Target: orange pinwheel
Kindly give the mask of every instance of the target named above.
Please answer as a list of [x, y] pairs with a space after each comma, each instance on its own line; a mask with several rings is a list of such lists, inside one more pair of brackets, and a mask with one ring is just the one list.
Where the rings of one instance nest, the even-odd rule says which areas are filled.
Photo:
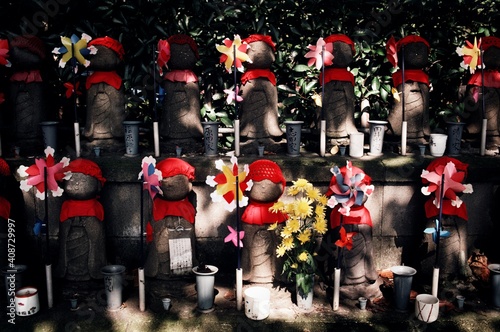
[[339, 232], [340, 238], [340, 239], [335, 242], [335, 245], [339, 247], [344, 247], [348, 250], [351, 250], [353, 246], [353, 237], [358, 233], [356, 232], [346, 232], [345, 228], [341, 227]]

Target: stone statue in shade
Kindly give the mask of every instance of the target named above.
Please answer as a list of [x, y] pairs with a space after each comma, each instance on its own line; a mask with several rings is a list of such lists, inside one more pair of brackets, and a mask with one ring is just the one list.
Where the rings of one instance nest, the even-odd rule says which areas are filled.
[[44, 65], [47, 55], [45, 44], [40, 38], [31, 35], [19, 36], [13, 37], [10, 41], [10, 55], [9, 59], [12, 64], [12, 74], [10, 77], [9, 102], [11, 110], [6, 116], [7, 128], [8, 135], [4, 135], [4, 138], [13, 139], [15, 144], [20, 147], [22, 152], [27, 154], [34, 153], [39, 149], [43, 149], [43, 145], [40, 144], [41, 132], [39, 125], [46, 117], [46, 104], [44, 83], [41, 71]]
[[81, 158], [70, 162], [68, 166], [64, 168], [62, 172], [71, 172], [71, 176], [68, 180], [64, 180], [63, 187], [66, 198], [61, 207], [59, 234], [59, 259], [56, 271], [57, 277], [78, 281], [102, 278], [101, 270], [106, 264], [106, 254], [104, 216], [104, 210], [102, 205], [98, 200], [98, 195], [106, 181], [98, 165], [90, 160]]
[[468, 81], [467, 92], [465, 102], [465, 112], [470, 113], [470, 117], [467, 121], [467, 130], [468, 134], [477, 135], [481, 133], [483, 114], [482, 103], [483, 105], [482, 90], [484, 85], [484, 116], [487, 120], [486, 137], [486, 148], [496, 153], [499, 153], [500, 139], [500, 124], [498, 114], [500, 107], [500, 38], [492, 36], [480, 38], [480, 45], [483, 51], [484, 68], [484, 72], [480, 69], [476, 69], [474, 73]]
[[276, 83], [276, 78], [271, 69], [272, 65], [276, 59], [274, 54], [276, 47], [270, 36], [254, 34], [242, 40], [249, 45], [247, 54], [251, 61], [246, 63], [246, 70], [241, 77], [241, 81], [242, 85], [241, 90], [243, 99], [239, 105], [240, 124], [241, 146], [241, 151], [256, 153], [259, 144], [265, 145], [267, 151], [274, 151], [280, 146], [275, 144], [281, 140], [283, 133], [279, 126], [278, 117], [278, 101]]
[[274, 161], [262, 159], [255, 161], [249, 165], [249, 172], [244, 181], [253, 180], [253, 186], [248, 194], [249, 198], [249, 204], [245, 209], [241, 219], [243, 221], [242, 225], [245, 235], [242, 240], [243, 244], [242, 251], [242, 269], [244, 273], [243, 279], [250, 282], [259, 283], [270, 283], [277, 279], [281, 273], [282, 266], [276, 257], [275, 250], [280, 241], [274, 232], [271, 232], [267, 229], [270, 224], [276, 223], [280, 224], [285, 222], [287, 218], [284, 213], [268, 211], [283, 194], [286, 184], [285, 179], [279, 166]]
[[[160, 135], [163, 139], [162, 146], [164, 146], [169, 150], [175, 151], [175, 146], [181, 146], [185, 152], [194, 149], [193, 143], [200, 141], [203, 135], [203, 129], [201, 124], [200, 101], [200, 93], [198, 83], [198, 77], [193, 71], [199, 58], [198, 48], [193, 38], [187, 35], [181, 34], [171, 35], [167, 40], [160, 40], [158, 44], [158, 49], [159, 53], [157, 62], [163, 79], [162, 86], [164, 90], [163, 100], [161, 104], [162, 108], [159, 126]], [[164, 67], [169, 69], [163, 74]]]
[[[353, 41], [347, 36], [342, 34], [333, 34], [324, 39], [325, 43], [333, 43], [333, 64], [329, 66], [325, 67], [324, 76], [324, 93], [323, 106], [317, 113], [318, 123], [323, 119], [326, 120], [326, 137], [331, 140], [342, 140], [348, 138], [350, 133], [358, 132], [354, 120], [354, 109], [355, 105], [354, 86], [354, 75], [347, 69], [351, 63], [355, 54], [355, 49]], [[319, 79], [321, 85], [323, 81], [323, 73], [321, 73]]]
[[124, 137], [123, 122], [125, 115], [125, 95], [121, 77], [119, 72], [123, 64], [125, 52], [121, 44], [117, 40], [107, 37], [97, 38], [90, 41], [88, 46], [94, 46], [97, 50], [96, 54], [90, 58], [90, 65], [88, 68], [91, 72], [86, 81], [87, 97], [87, 114], [84, 132], [84, 136], [89, 142], [90, 146], [100, 146], [109, 149], [118, 148], [118, 142]]
[[[386, 46], [388, 59], [398, 70], [392, 74], [394, 88], [397, 90], [394, 94], [394, 103], [388, 118], [389, 126], [388, 137], [396, 138], [401, 137], [402, 133], [403, 112], [404, 110], [404, 118], [407, 123], [407, 142], [411, 145], [421, 144], [426, 142], [426, 137], [430, 136], [429, 115], [429, 79], [424, 70], [428, 63], [428, 58], [430, 50], [430, 45], [424, 38], [414, 35], [410, 35], [405, 37], [398, 41], [391, 37]], [[403, 58], [404, 60], [404, 74], [403, 71]]]
[[195, 194], [192, 190], [192, 182], [195, 177], [195, 168], [188, 163], [178, 158], [167, 158], [157, 163], [156, 168], [162, 172], [161, 193], [155, 196], [153, 203], [152, 218], [149, 237], [153, 239], [149, 246], [144, 269], [146, 276], [162, 279], [167, 279], [174, 276], [190, 275], [192, 267], [197, 265], [195, 250]]

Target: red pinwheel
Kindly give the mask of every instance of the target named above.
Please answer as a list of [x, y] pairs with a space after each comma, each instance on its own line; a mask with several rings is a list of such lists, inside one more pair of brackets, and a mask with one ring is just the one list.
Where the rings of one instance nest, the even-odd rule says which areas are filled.
[[[61, 196], [64, 190], [56, 183], [64, 179], [66, 180], [71, 177], [71, 172], [62, 173], [62, 169], [69, 165], [69, 158], [63, 157], [60, 162], [56, 163], [53, 156], [54, 152], [54, 148], [48, 147], [44, 151], [46, 155], [46, 159], [39, 158], [35, 159], [35, 164], [28, 167], [24, 166], [20, 166], [17, 172], [23, 178], [28, 177], [20, 181], [20, 188], [27, 192], [34, 186], [37, 191], [35, 196], [43, 201], [45, 198], [45, 190], [50, 190], [55, 198], [56, 197]], [[47, 180], [46, 182], [47, 188], [45, 188], [45, 168], [47, 171]]]
[[353, 237], [358, 233], [356, 232], [346, 232], [345, 228], [341, 227], [339, 231], [340, 239], [335, 242], [335, 245], [341, 248], [345, 247], [347, 250], [351, 250], [353, 246]]
[[66, 89], [65, 95], [67, 99], [70, 99], [73, 95], [74, 94], [80, 95], [82, 94], [80, 90], [79, 92], [79, 88], [80, 82], [76, 82], [76, 84], [75, 85], [71, 84], [73, 83], [67, 82], [63, 84]]
[[333, 64], [333, 59], [334, 57], [332, 53], [333, 51], [333, 43], [325, 43], [324, 39], [320, 37], [317, 41], [315, 45], [308, 45], [308, 49], [311, 50], [305, 54], [305, 58], [309, 58], [308, 65], [309, 67], [315, 64], [317, 69], [321, 69], [324, 65], [328, 66]]
[[[238, 247], [238, 234], [236, 230], [230, 226], [227, 226], [228, 229], [230, 233], [225, 237], [224, 242], [228, 242], [232, 241], [235, 246]], [[243, 242], [240, 240], [244, 238], [244, 231], [239, 231], [239, 239], [240, 239], [239, 243], [239, 247], [243, 247]]]
[[148, 156], [143, 158], [142, 163], [142, 171], [138, 175], [138, 180], [143, 179], [143, 190], [148, 190], [149, 194], [153, 200], [157, 193], [162, 194], [160, 183], [162, 179], [162, 174], [160, 170], [156, 169], [156, 160], [152, 156]]
[[[435, 196], [429, 199], [425, 204], [426, 217], [430, 218], [438, 215], [440, 206], [442, 202], [442, 213], [448, 215], [456, 215], [465, 220], [468, 219], [465, 205], [458, 195], [462, 193], [472, 193], [473, 189], [471, 184], [462, 184], [467, 174], [467, 169], [468, 165], [461, 162], [453, 158], [444, 156], [437, 159], [430, 163], [428, 167], [422, 171], [421, 177], [424, 184], [429, 184], [421, 189], [422, 193], [427, 196], [432, 194]], [[443, 202], [440, 201], [441, 196], [443, 196]], [[442, 182], [444, 173], [444, 185]]]
[[10, 67], [11, 65], [7, 58], [9, 57], [9, 47], [8, 40], [4, 39], [0, 39], [0, 65], [7, 66], [5, 67]]
[[351, 207], [354, 206], [361, 206], [364, 202], [365, 198], [371, 195], [375, 187], [371, 183], [371, 178], [367, 175], [359, 168], [352, 166], [351, 162], [347, 160], [347, 165], [341, 168], [335, 167], [330, 170], [334, 175], [331, 180], [329, 189], [326, 194], [326, 196], [331, 196], [328, 202], [328, 206], [332, 208], [339, 204], [341, 204], [339, 211], [342, 215], [349, 216]]
[[397, 67], [398, 62], [397, 51], [397, 43], [394, 37], [395, 36], [391, 36], [386, 45], [386, 54], [388, 61], [394, 66], [392, 67]]
[[469, 68], [471, 74], [475, 73], [476, 68], [482, 68], [483, 65], [481, 55], [481, 38], [478, 43], [477, 38], [474, 38], [474, 44], [473, 44], [466, 40], [466, 45], [462, 47], [457, 47], [456, 51], [459, 56], [463, 56], [463, 60], [460, 65], [461, 67], [466, 69]]
[[157, 63], [158, 65], [160, 75], [163, 75], [163, 67], [168, 68], [167, 64], [170, 59], [171, 54], [170, 45], [168, 41], [166, 40], [159, 40], [157, 45], [158, 51]]
[[225, 202], [225, 207], [229, 212], [233, 211], [236, 206], [236, 198], [238, 195], [239, 207], [245, 207], [248, 203], [248, 197], [243, 195], [243, 191], [247, 191], [251, 189], [254, 181], [244, 181], [249, 171], [248, 165], [244, 165], [244, 171], [240, 173], [238, 168], [237, 157], [233, 156], [231, 159], [232, 167], [226, 166], [222, 160], [216, 161], [216, 168], [223, 172], [215, 176], [207, 176], [206, 183], [212, 187], [216, 187], [216, 190], [210, 195], [213, 202]]
[[216, 45], [216, 49], [220, 52], [223, 53], [220, 57], [220, 63], [224, 63], [226, 70], [230, 73], [232, 73], [232, 66], [234, 65], [237, 70], [241, 72], [244, 72], [243, 62], [252, 62], [250, 58], [247, 54], [248, 44], [242, 41], [239, 35], [235, 35], [233, 41], [227, 38], [223, 40], [223, 45]]

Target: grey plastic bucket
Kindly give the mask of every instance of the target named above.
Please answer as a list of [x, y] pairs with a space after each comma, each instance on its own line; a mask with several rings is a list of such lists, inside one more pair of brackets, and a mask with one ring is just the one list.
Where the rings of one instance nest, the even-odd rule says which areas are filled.
[[45, 121], [40, 123], [45, 148], [49, 146], [53, 148], [56, 152], [57, 150], [57, 128], [58, 122], [56, 121]]
[[201, 312], [209, 312], [213, 310], [214, 298], [214, 291], [215, 275], [218, 271], [217, 267], [210, 265], [205, 266], [211, 270], [211, 272], [198, 272], [198, 267], [194, 267], [192, 270], [196, 277], [197, 303], [197, 310]]
[[124, 121], [123, 123], [125, 139], [125, 147], [126, 151], [125, 156], [133, 157], [139, 155], [139, 129], [140, 121]]
[[395, 266], [391, 268], [393, 274], [394, 286], [394, 305], [397, 311], [401, 311], [403, 312], [407, 311], [409, 302], [411, 289], [412, 285], [413, 275], [415, 275], [417, 271], [414, 268], [406, 266]]
[[490, 271], [491, 296], [493, 306], [497, 308], [500, 308], [500, 264], [490, 264], [489, 263], [488, 268]]
[[101, 269], [101, 273], [103, 274], [104, 278], [104, 283], [107, 301], [107, 309], [112, 311], [120, 309], [122, 302], [123, 275], [125, 271], [125, 266], [119, 265], [107, 265]]

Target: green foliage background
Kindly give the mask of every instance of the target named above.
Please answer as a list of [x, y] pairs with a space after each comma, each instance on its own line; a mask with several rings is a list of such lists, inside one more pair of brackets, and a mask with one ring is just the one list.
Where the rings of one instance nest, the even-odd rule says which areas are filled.
[[[430, 98], [430, 111], [434, 126], [438, 126], [444, 115], [450, 115], [460, 104], [459, 90], [470, 74], [459, 66], [461, 59], [455, 52], [456, 48], [475, 37], [495, 35], [500, 24], [497, 0], [384, 0], [380, 1], [340, 0], [245, 0], [239, 1], [217, 0], [88, 0], [5, 0], [0, 3], [0, 33], [2, 38], [25, 33], [35, 34], [44, 40], [49, 51], [60, 44], [60, 36], [80, 35], [84, 32], [95, 38], [107, 35], [121, 41], [127, 54], [123, 74], [128, 101], [127, 110], [129, 118], [138, 118], [148, 122], [153, 114], [154, 47], [159, 39], [164, 39], [173, 34], [184, 33], [193, 37], [199, 46], [200, 58], [196, 71], [200, 79], [202, 114], [205, 119], [221, 121], [230, 127], [234, 116], [232, 109], [226, 105], [222, 90], [233, 85], [232, 77], [219, 63], [219, 54], [214, 47], [226, 37], [232, 39], [236, 33], [244, 38], [253, 33], [269, 34], [277, 44], [276, 59], [273, 69], [278, 81], [280, 120], [299, 119], [311, 124], [315, 106], [311, 97], [314, 92], [320, 92], [316, 69], [307, 67], [307, 44], [315, 44], [317, 39], [335, 33], [345, 33], [355, 42], [357, 53], [350, 69], [356, 76], [357, 118], [361, 111], [359, 106], [362, 99], [369, 99], [371, 118], [386, 118], [392, 103], [390, 76], [393, 70], [385, 56], [385, 44], [392, 34], [398, 39], [410, 34], [418, 34], [430, 42], [431, 50], [427, 71], [433, 87]], [[61, 103], [62, 83], [69, 74], [57, 68], [57, 61], [50, 59], [47, 64], [54, 95], [54, 104]], [[54, 112], [60, 105], [51, 105]]]

